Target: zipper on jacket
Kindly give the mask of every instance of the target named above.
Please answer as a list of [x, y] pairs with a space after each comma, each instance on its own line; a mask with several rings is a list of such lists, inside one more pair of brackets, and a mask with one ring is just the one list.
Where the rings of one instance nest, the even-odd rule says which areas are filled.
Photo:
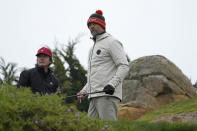
[[[89, 84], [90, 92], [91, 93], [91, 86], [90, 82], [91, 70], [91, 62], [93, 54], [94, 49], [96, 42], [96, 40], [92, 39], [94, 38], [91, 38], [94, 42], [93, 48], [92, 49], [90, 59], [89, 61], [90, 65], [89, 63], [90, 68], [89, 66], [90, 74], [88, 75], [89, 79], [88, 77], [89, 80]], [[91, 94], [90, 95], [91, 98]]]

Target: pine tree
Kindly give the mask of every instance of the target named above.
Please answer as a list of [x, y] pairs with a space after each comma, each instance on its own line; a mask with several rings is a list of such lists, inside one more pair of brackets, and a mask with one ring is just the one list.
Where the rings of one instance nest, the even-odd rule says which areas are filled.
[[54, 73], [58, 79], [60, 84], [60, 88], [64, 83], [65, 81], [69, 80], [69, 79], [66, 74], [68, 72], [65, 68], [64, 66], [64, 62], [60, 59], [59, 52], [58, 48], [56, 47], [53, 51], [53, 64], [54, 66], [52, 68], [54, 72]]
[[[61, 49], [56, 48], [53, 52], [54, 56], [54, 65], [53, 70], [54, 68], [54, 73], [58, 78], [60, 80], [62, 91], [64, 94], [65, 92], [67, 96], [77, 94], [83, 87], [86, 84], [87, 80], [86, 76], [87, 72], [80, 63], [75, 54], [74, 53], [75, 46], [78, 42], [79, 44], [79, 37], [78, 37], [74, 40], [69, 41], [67, 45], [62, 46]], [[66, 101], [66, 103], [73, 103], [77, 104], [77, 108], [81, 111], [87, 111], [88, 107], [88, 103], [89, 105], [87, 98], [80, 103], [78, 101], [76, 98], [77, 97], [74, 97], [70, 99], [65, 99]], [[68, 66], [69, 67], [65, 68], [64, 64], [67, 64]], [[62, 60], [63, 58], [63, 62]]]

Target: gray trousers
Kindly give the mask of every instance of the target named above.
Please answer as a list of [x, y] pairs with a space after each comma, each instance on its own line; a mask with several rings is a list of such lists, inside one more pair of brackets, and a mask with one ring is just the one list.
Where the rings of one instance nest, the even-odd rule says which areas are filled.
[[91, 98], [89, 107], [88, 112], [88, 116], [92, 118], [98, 118], [102, 120], [117, 120], [118, 118], [118, 105], [120, 101], [118, 98], [109, 96], [101, 96], [103, 97], [99, 97]]

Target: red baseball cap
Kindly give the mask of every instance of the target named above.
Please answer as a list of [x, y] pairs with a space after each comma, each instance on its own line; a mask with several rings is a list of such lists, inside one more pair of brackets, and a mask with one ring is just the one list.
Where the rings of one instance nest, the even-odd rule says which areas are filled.
[[40, 54], [45, 54], [51, 57], [52, 57], [52, 53], [50, 49], [45, 47], [40, 48], [37, 52], [36, 56], [38, 56]]

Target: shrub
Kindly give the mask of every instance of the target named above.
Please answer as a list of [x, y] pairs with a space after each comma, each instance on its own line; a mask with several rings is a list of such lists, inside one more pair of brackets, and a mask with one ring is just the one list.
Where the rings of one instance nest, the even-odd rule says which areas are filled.
[[30, 88], [22, 88], [18, 89], [7, 85], [3, 87], [1, 85], [0, 88], [0, 130], [5, 131], [11, 130], [16, 131], [23, 131], [21, 130], [30, 131], [40, 131], [38, 130], [47, 131], [52, 131], [56, 130], [60, 131], [65, 130], [91, 130], [89, 129], [95, 127], [94, 123], [90, 123], [91, 120], [87, 118], [85, 113], [82, 113], [76, 110], [76, 107], [73, 105], [62, 105], [62, 97], [60, 97], [55, 94], [47, 96], [48, 95], [42, 96], [38, 94], [34, 94], [28, 89]]

